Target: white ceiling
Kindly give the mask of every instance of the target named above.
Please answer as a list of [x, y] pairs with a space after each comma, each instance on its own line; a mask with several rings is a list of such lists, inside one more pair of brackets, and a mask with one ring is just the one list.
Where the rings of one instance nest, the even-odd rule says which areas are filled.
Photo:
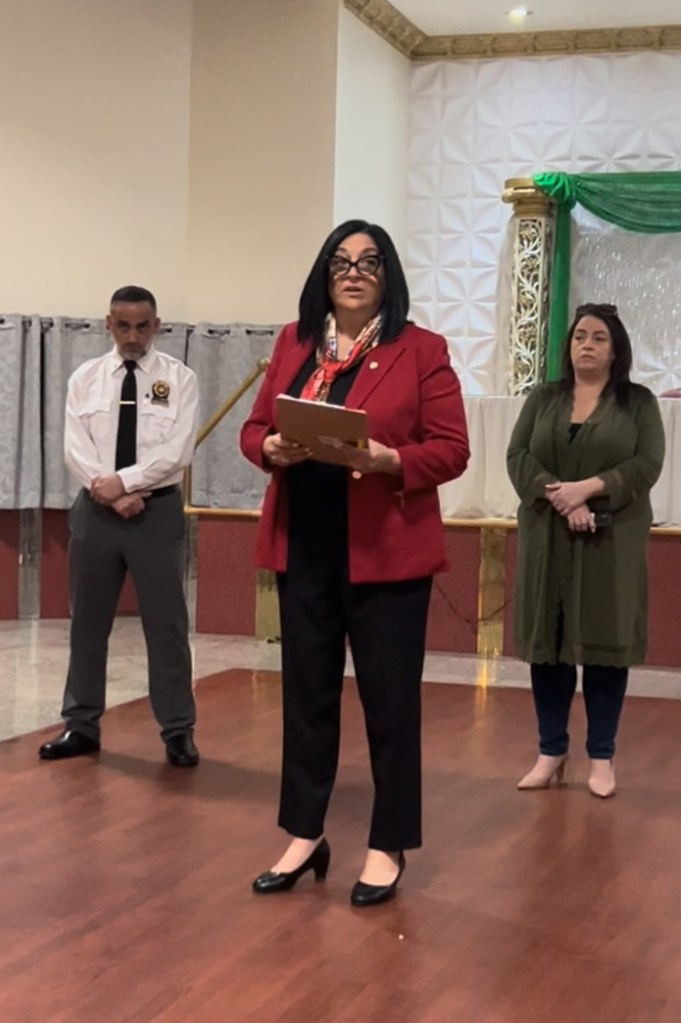
[[[397, 0], [391, 0], [392, 4], [427, 35], [447, 35], [571, 29], [675, 25], [681, 23], [681, 0], [604, 0], [505, 0]], [[534, 13], [520, 26], [511, 25], [505, 13], [521, 2]]]

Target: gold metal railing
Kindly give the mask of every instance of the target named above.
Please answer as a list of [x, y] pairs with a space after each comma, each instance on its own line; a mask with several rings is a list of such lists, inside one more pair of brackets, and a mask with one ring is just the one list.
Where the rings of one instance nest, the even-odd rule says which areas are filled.
[[[266, 370], [269, 365], [269, 359], [263, 358], [258, 361], [253, 369], [225, 400], [222, 404], [206, 421], [198, 430], [195, 445], [195, 451], [217, 426], [228, 412], [232, 409], [257, 380]], [[228, 517], [223, 514], [217, 516], [213, 513], [229, 511], [225, 509], [214, 509], [191, 505], [191, 467], [186, 470], [183, 482], [184, 514], [189, 515], [207, 515], [215, 517]], [[259, 515], [255, 511], [252, 515]]]

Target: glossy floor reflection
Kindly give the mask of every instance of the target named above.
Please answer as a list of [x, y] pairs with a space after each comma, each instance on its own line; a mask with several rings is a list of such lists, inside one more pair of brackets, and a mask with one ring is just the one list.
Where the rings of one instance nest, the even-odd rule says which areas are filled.
[[[371, 810], [371, 779], [360, 704], [352, 680], [345, 686], [340, 766], [325, 828], [332, 852], [329, 874], [322, 884], [305, 875], [291, 892], [265, 897], [252, 894], [250, 881], [277, 858], [286, 839], [275, 827], [282, 736], [279, 674], [252, 668], [217, 672], [197, 682], [201, 764], [191, 771], [166, 765], [159, 742], [151, 741], [148, 702], [135, 699], [107, 712], [102, 753], [75, 761], [39, 762], [35, 749], [48, 730], [0, 742], [2, 922], [0, 933], [0, 1020], [9, 1023], [481, 1023], [677, 1023], [681, 1017], [681, 953], [680, 786], [676, 760], [681, 717], [680, 701], [632, 698], [625, 709], [618, 760], [618, 795], [607, 801], [592, 798], [585, 787], [588, 765], [578, 743], [584, 732], [583, 703], [578, 697], [573, 718], [575, 744], [568, 785], [537, 792], [516, 792], [515, 783], [533, 760], [530, 694], [514, 687], [428, 684], [423, 685], [424, 848], [409, 853], [396, 900], [369, 910], [350, 907], [349, 893], [363, 861]], [[199, 671], [231, 647], [221, 638], [196, 651]], [[143, 673], [132, 649], [114, 655], [123, 674]], [[251, 645], [252, 661], [273, 653]]]
[[[68, 622], [64, 621], [0, 622], [0, 739], [20, 735], [59, 721], [59, 709], [68, 659]], [[107, 695], [109, 708], [146, 695], [146, 651], [138, 618], [118, 618], [110, 641]], [[250, 668], [256, 670], [279, 670], [279, 645], [249, 638], [217, 635], [194, 635], [192, 639], [196, 679], [234, 668]], [[514, 659], [484, 660], [466, 656], [432, 653], [427, 656], [423, 679], [434, 682], [500, 687], [528, 687], [527, 667]], [[674, 670], [637, 670], [632, 671], [629, 693], [633, 695], [681, 699], [681, 672]], [[352, 662], [348, 657], [348, 674], [352, 675]]]

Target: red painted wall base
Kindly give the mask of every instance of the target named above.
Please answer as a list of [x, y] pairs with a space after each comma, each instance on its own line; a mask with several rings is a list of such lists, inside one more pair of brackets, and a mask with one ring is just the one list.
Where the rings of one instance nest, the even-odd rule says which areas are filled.
[[[255, 630], [255, 593], [256, 575], [252, 562], [256, 523], [208, 519], [198, 522], [197, 631], [207, 633], [252, 636]], [[474, 528], [448, 529], [446, 539], [450, 570], [435, 578], [426, 643], [429, 650], [472, 654], [476, 651], [480, 547], [480, 532]], [[649, 666], [681, 667], [681, 631], [676, 623], [681, 602], [681, 537], [652, 536], [649, 548], [649, 645], [647, 662]], [[65, 618], [69, 617], [67, 561], [68, 526], [66, 512], [45, 510], [43, 514], [43, 542], [41, 572], [41, 618]], [[18, 617], [19, 513], [0, 511], [0, 619], [11, 620]], [[515, 531], [509, 530], [506, 543], [506, 602], [504, 612], [504, 655], [513, 656], [512, 625], [512, 601], [516, 543]], [[128, 578], [121, 597], [119, 614], [136, 614], [137, 604], [133, 585]]]
[[0, 511], [0, 620], [15, 620], [18, 616], [18, 585], [19, 579], [18, 572], [19, 550], [19, 511]]
[[[206, 520], [199, 523], [197, 631], [253, 636], [255, 619], [255, 575], [251, 561], [256, 527], [254, 523], [223, 520]], [[428, 650], [472, 654], [476, 652], [480, 549], [480, 533], [476, 528], [447, 530], [446, 538], [450, 570], [436, 577], [431, 602], [427, 640]], [[649, 548], [649, 645], [647, 666], [681, 667], [681, 632], [676, 623], [678, 608], [681, 604], [681, 537], [652, 536]], [[513, 594], [516, 541], [515, 530], [508, 530], [506, 544], [506, 591], [504, 613], [504, 655], [513, 657]]]

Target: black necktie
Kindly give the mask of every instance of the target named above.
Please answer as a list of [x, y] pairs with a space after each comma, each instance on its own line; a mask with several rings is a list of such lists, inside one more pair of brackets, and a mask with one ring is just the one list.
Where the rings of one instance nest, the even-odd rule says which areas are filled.
[[119, 470], [135, 464], [137, 459], [136, 444], [137, 409], [137, 389], [135, 373], [138, 363], [134, 360], [124, 360], [126, 374], [122, 383], [116, 447], [115, 469]]

